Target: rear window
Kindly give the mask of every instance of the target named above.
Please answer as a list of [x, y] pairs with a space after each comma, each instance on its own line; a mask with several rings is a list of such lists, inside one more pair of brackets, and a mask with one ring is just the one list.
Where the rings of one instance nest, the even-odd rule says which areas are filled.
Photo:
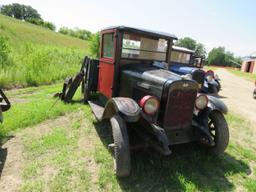
[[103, 37], [103, 52], [102, 56], [105, 58], [113, 58], [114, 52], [114, 33], [110, 33], [108, 34], [104, 34]]
[[164, 39], [158, 38], [151, 38], [145, 37], [135, 34], [128, 33], [124, 33], [122, 44], [122, 58], [142, 59], [151, 60], [165, 61], [166, 59], [167, 53], [168, 41]]

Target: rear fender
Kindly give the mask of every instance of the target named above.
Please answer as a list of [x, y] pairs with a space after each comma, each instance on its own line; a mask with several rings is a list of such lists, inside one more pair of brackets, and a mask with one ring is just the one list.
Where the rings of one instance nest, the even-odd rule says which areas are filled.
[[141, 109], [140, 108], [136, 102], [133, 99], [124, 97], [114, 97], [116, 98], [112, 98], [107, 102], [103, 113], [102, 120], [105, 119], [109, 119], [115, 115], [119, 115], [127, 122], [136, 122], [139, 120], [140, 114]]

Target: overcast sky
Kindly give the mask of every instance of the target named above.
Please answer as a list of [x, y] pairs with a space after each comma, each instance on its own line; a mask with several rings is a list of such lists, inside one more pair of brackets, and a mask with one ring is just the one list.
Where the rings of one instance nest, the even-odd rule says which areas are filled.
[[53, 22], [58, 28], [62, 26], [84, 28], [94, 32], [108, 26], [117, 25], [125, 25], [173, 33], [180, 38], [187, 36], [191, 37], [204, 44], [208, 51], [214, 47], [221, 46], [225, 46], [227, 51], [228, 50], [239, 56], [244, 56], [256, 51], [256, 1], [252, 0], [160, 0], [104, 0], [106, 1], [94, 0], [90, 1], [84, 0], [0, 0], [0, 4], [9, 4], [14, 2], [29, 5], [38, 10], [44, 20]]

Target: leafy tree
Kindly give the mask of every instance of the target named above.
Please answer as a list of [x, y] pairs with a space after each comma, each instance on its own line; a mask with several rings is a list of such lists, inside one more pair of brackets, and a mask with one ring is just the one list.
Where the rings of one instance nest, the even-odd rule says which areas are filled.
[[195, 40], [189, 37], [184, 37], [186, 38], [182, 38], [178, 40], [175, 44], [177, 46], [182, 47], [195, 51], [195, 55], [201, 57], [205, 59], [206, 57], [206, 51], [204, 45], [201, 43], [199, 43]]
[[57, 32], [67, 35], [69, 35], [69, 28], [65, 27], [60, 27], [59, 31]]
[[13, 17], [14, 16], [13, 13], [12, 6], [10, 5], [3, 5], [1, 8], [0, 13], [5, 15], [8, 16]]
[[25, 11], [23, 17], [26, 22], [28, 19], [36, 19], [40, 20], [41, 18], [40, 14], [37, 12], [38, 11], [34, 9], [30, 6], [23, 6], [25, 7]]
[[30, 18], [26, 20], [27, 22], [37, 25], [39, 25], [43, 26], [44, 22], [42, 19]]
[[16, 18], [17, 19], [23, 20], [34, 19], [41, 19], [41, 17], [39, 13], [34, 9], [30, 6], [20, 4], [16, 3], [12, 3], [14, 4], [7, 5], [3, 5], [0, 12], [5, 15]]
[[[226, 66], [226, 64], [227, 58], [231, 55], [229, 55], [226, 57], [225, 50], [225, 48], [223, 47], [217, 47], [219, 48], [214, 48], [209, 52], [208, 57], [208, 64], [210, 65], [225, 66]], [[226, 59], [225, 61], [225, 57]]]
[[240, 65], [242, 62], [241, 58], [237, 57], [235, 57], [233, 53], [228, 51], [227, 50], [226, 52], [224, 47], [217, 47], [219, 48], [214, 48], [209, 52], [208, 57], [208, 64], [211, 65], [224, 66], [239, 67], [239, 63]]
[[100, 52], [100, 33], [98, 32], [96, 33], [91, 35], [91, 36], [89, 40], [89, 47], [90, 53], [93, 57], [98, 58], [99, 58]]
[[85, 40], [91, 39], [90, 38], [92, 34], [90, 31], [83, 29], [76, 28], [74, 29], [70, 29], [66, 27], [62, 27], [59, 29], [59, 33], [60, 33], [71, 36]]
[[184, 47], [191, 50], [195, 50], [197, 45], [197, 42], [193, 39], [189, 37], [184, 37], [186, 38], [182, 38], [177, 41], [175, 45], [177, 46]]
[[195, 55], [199, 57], [202, 57], [204, 60], [206, 57], [206, 50], [203, 44], [199, 43], [197, 43], [195, 50]]
[[44, 21], [42, 26], [49, 29], [53, 31], [55, 31], [56, 28], [54, 24], [50, 22]]

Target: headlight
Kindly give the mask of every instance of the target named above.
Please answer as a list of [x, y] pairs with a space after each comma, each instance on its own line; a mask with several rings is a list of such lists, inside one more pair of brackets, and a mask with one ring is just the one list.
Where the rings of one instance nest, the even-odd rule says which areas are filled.
[[208, 97], [206, 95], [200, 94], [199, 94], [196, 99], [195, 105], [198, 110], [201, 110], [207, 107], [208, 103]]
[[153, 96], [147, 95], [148, 96], [144, 96], [140, 101], [140, 105], [145, 113], [149, 115], [154, 115], [157, 111], [159, 107], [159, 102], [157, 98]]
[[214, 77], [216, 80], [220, 80], [218, 75], [216, 74], [215, 73]]
[[211, 75], [207, 75], [209, 76], [206, 76], [207, 81], [211, 82], [213, 80], [213, 76]]

